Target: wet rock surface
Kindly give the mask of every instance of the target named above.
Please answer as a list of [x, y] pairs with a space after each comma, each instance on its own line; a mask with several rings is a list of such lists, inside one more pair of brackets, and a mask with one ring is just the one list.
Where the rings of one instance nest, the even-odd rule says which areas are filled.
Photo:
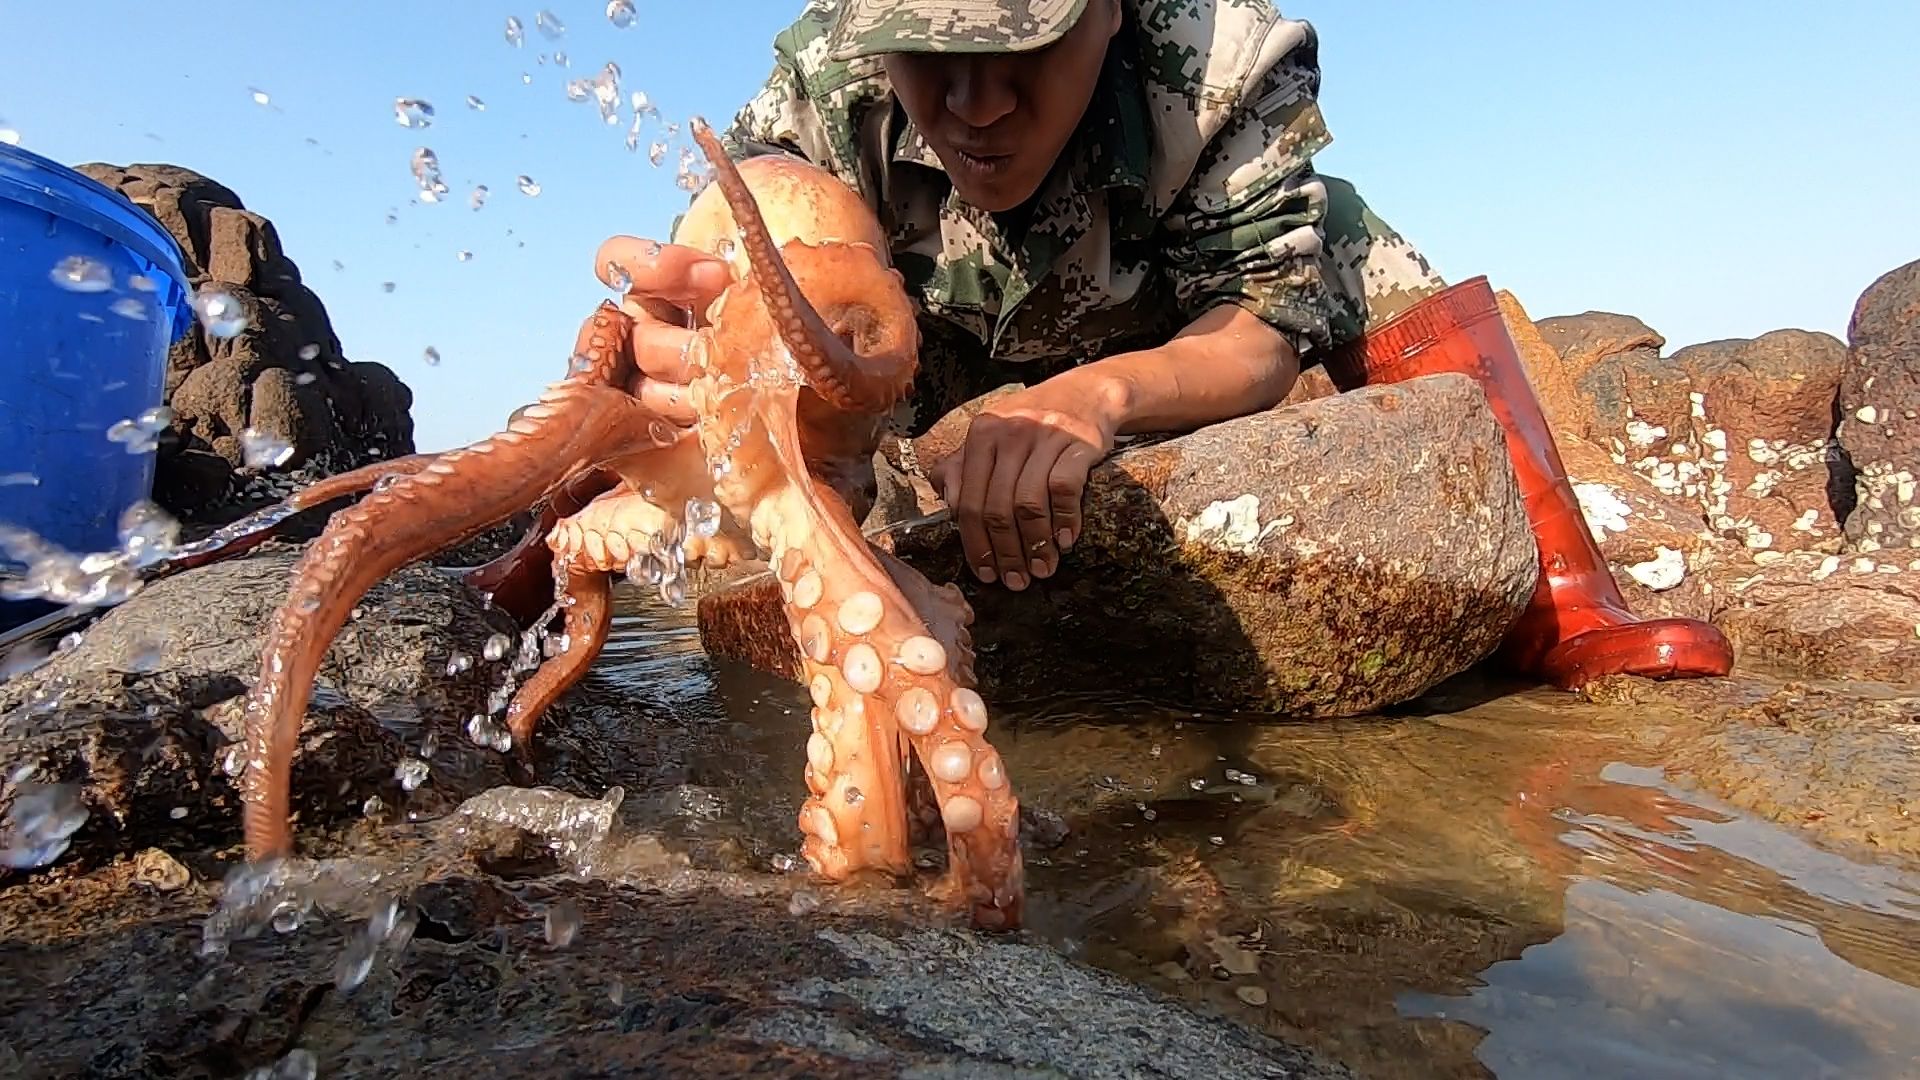
[[1851, 360], [1838, 397], [1838, 440], [1858, 474], [1845, 519], [1847, 541], [1856, 550], [1908, 549], [1920, 557], [1920, 497], [1916, 497], [1916, 479], [1920, 477], [1920, 263], [1920, 259], [1893, 270], [1873, 283], [1859, 299], [1850, 324]]
[[[1129, 692], [1204, 708], [1264, 710], [1306, 717], [1367, 713], [1415, 696], [1490, 653], [1531, 594], [1538, 559], [1494, 420], [1477, 385], [1451, 374], [1320, 400], [1211, 427], [1187, 436], [1121, 452], [1093, 472], [1085, 501], [1083, 534], [1056, 576], [1019, 593], [981, 584], [965, 569], [955, 529], [945, 523], [888, 534], [892, 550], [935, 582], [958, 582], [976, 612], [973, 636], [983, 693], [1003, 697], [1042, 692]], [[701, 598], [703, 641], [715, 655], [739, 657], [777, 671], [790, 670], [792, 644], [774, 591], [765, 583]], [[929, 469], [943, 451], [932, 431], [919, 457]]]
[[[245, 208], [237, 193], [191, 170], [163, 164], [114, 165], [97, 163], [78, 166], [80, 172], [120, 192], [156, 219], [180, 243], [191, 288], [216, 288], [230, 294], [245, 311], [247, 326], [231, 338], [212, 335], [201, 318], [169, 354], [164, 399], [176, 416], [157, 453], [155, 490], [157, 500], [186, 523], [223, 522], [281, 498], [302, 482], [413, 452], [412, 393], [389, 368], [379, 363], [347, 361], [322, 303], [283, 250], [272, 222]], [[249, 428], [292, 451], [283, 462], [250, 461], [242, 435]]]
[[879, 904], [800, 905], [793, 891], [717, 873], [692, 886], [663, 868], [625, 871], [620, 881], [580, 881], [539, 856], [541, 839], [511, 828], [446, 820], [429, 827], [426, 857], [379, 856], [319, 868], [330, 904], [209, 951], [199, 916], [219, 903], [218, 861], [153, 853], [79, 878], [0, 890], [0, 964], [21, 974], [0, 985], [0, 1057], [10, 1076], [229, 1076], [307, 1055], [325, 1076], [412, 1076], [449, 1066], [469, 1075], [868, 1077], [1348, 1077], [1346, 1070], [1226, 1019], [1205, 1015], [1014, 936], [977, 935], [900, 917]]
[[1671, 774], [1766, 818], [1807, 831], [1825, 844], [1862, 847], [1908, 857], [1920, 857], [1920, 771], [1913, 766], [1920, 749], [1920, 695], [1888, 687], [1760, 678], [1658, 682], [1614, 676], [1591, 683], [1583, 693], [1589, 700], [1616, 707], [1658, 706], [1683, 710], [1703, 727], [1673, 740], [1664, 759]]
[[[78, 645], [0, 686], [0, 759], [9, 769], [0, 804], [12, 804], [22, 783], [76, 785], [90, 818], [72, 840], [77, 851], [117, 851], [192, 837], [216, 839], [238, 835], [236, 782], [244, 727], [240, 706], [258, 671], [268, 620], [286, 595], [299, 549], [275, 544], [243, 558], [195, 569], [153, 583], [86, 629]], [[361, 814], [370, 796], [395, 806], [401, 799], [396, 769], [431, 733], [440, 748], [432, 763], [435, 784], [413, 800], [470, 793], [505, 779], [498, 755], [470, 746], [463, 718], [484, 711], [503, 664], [484, 661], [485, 641], [494, 634], [515, 635], [513, 623], [458, 581], [429, 566], [404, 567], [370, 592], [325, 655], [293, 768], [293, 805], [302, 822], [325, 822]]]

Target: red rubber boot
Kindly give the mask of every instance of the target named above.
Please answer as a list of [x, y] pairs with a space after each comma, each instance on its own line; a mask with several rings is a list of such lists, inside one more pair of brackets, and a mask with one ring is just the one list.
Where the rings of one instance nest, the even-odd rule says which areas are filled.
[[1571, 690], [1600, 675], [1621, 673], [1653, 678], [1718, 677], [1729, 673], [1733, 660], [1730, 642], [1715, 626], [1693, 619], [1641, 619], [1630, 612], [1583, 516], [1552, 437], [1486, 278], [1479, 276], [1437, 293], [1371, 330], [1363, 341], [1331, 358], [1328, 371], [1338, 382], [1384, 384], [1442, 372], [1465, 373], [1479, 382], [1506, 434], [1508, 449], [1540, 551], [1543, 572], [1529, 605], [1498, 650], [1502, 659], [1517, 670]]

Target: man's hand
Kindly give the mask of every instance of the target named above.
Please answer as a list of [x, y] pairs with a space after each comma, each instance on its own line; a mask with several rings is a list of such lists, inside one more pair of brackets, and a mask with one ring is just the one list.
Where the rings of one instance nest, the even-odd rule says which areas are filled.
[[[620, 235], [604, 242], [595, 255], [595, 273], [610, 288], [626, 282], [621, 308], [634, 319], [631, 346], [643, 379], [633, 392], [643, 405], [675, 425], [692, 426], [697, 416], [688, 401], [686, 387], [690, 380], [685, 353], [693, 334], [692, 323], [731, 282], [726, 263], [697, 249]], [[581, 331], [577, 349], [584, 349], [590, 330], [590, 318]]]
[[1109, 384], [1081, 370], [1066, 373], [998, 400], [973, 418], [960, 449], [937, 465], [929, 477], [954, 513], [968, 563], [983, 582], [1001, 581], [1012, 590], [1025, 589], [1031, 580], [1052, 576], [1062, 554], [1080, 536], [1082, 496], [1092, 467], [1112, 449], [1122, 410]]

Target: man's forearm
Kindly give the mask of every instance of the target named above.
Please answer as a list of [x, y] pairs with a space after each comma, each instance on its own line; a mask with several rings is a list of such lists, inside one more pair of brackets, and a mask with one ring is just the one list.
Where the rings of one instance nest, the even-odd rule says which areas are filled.
[[1273, 407], [1287, 396], [1299, 375], [1299, 359], [1289, 340], [1272, 326], [1239, 306], [1229, 304], [1213, 307], [1164, 345], [1151, 349], [1119, 354], [1065, 372], [1057, 378], [1084, 382], [1094, 406], [1107, 412], [1116, 434], [1187, 431]]

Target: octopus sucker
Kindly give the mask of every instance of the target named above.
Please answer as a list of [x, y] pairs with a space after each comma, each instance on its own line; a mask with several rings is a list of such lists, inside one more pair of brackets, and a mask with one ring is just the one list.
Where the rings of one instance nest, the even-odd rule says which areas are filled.
[[[913, 385], [920, 343], [914, 307], [889, 257], [884, 228], [857, 192], [818, 167], [781, 155], [730, 161], [704, 121], [691, 131], [716, 170], [716, 183], [696, 197], [673, 239], [710, 252], [737, 238], [732, 284], [692, 320], [689, 395], [697, 420], [684, 430], [639, 404], [640, 373], [631, 353], [634, 315], [603, 301], [577, 336], [567, 372], [482, 441], [447, 453], [415, 455], [313, 484], [281, 510], [359, 495], [304, 552], [263, 642], [261, 671], [244, 707], [250, 767], [242, 780], [247, 853], [256, 860], [289, 852], [288, 774], [316, 668], [357, 601], [383, 575], [523, 511], [537, 518], [508, 553], [463, 577], [518, 621], [567, 635], [523, 685], [506, 711], [515, 749], [527, 766], [538, 718], [587, 671], [606, 643], [614, 575], [675, 546], [686, 564], [721, 568], [764, 556], [778, 581], [812, 707], [796, 819], [808, 864], [833, 881], [871, 870], [909, 875], [909, 825], [938, 817], [948, 832], [948, 882], [939, 890], [984, 929], [1019, 926], [1024, 875], [1018, 839], [1018, 803], [1000, 757], [986, 741], [987, 709], [972, 685], [971, 612], [956, 588], [937, 587], [867, 541], [855, 522], [889, 410]], [[938, 805], [910, 808], [906, 781], [917, 759]], [[251, 535], [195, 565], [259, 543]]]

